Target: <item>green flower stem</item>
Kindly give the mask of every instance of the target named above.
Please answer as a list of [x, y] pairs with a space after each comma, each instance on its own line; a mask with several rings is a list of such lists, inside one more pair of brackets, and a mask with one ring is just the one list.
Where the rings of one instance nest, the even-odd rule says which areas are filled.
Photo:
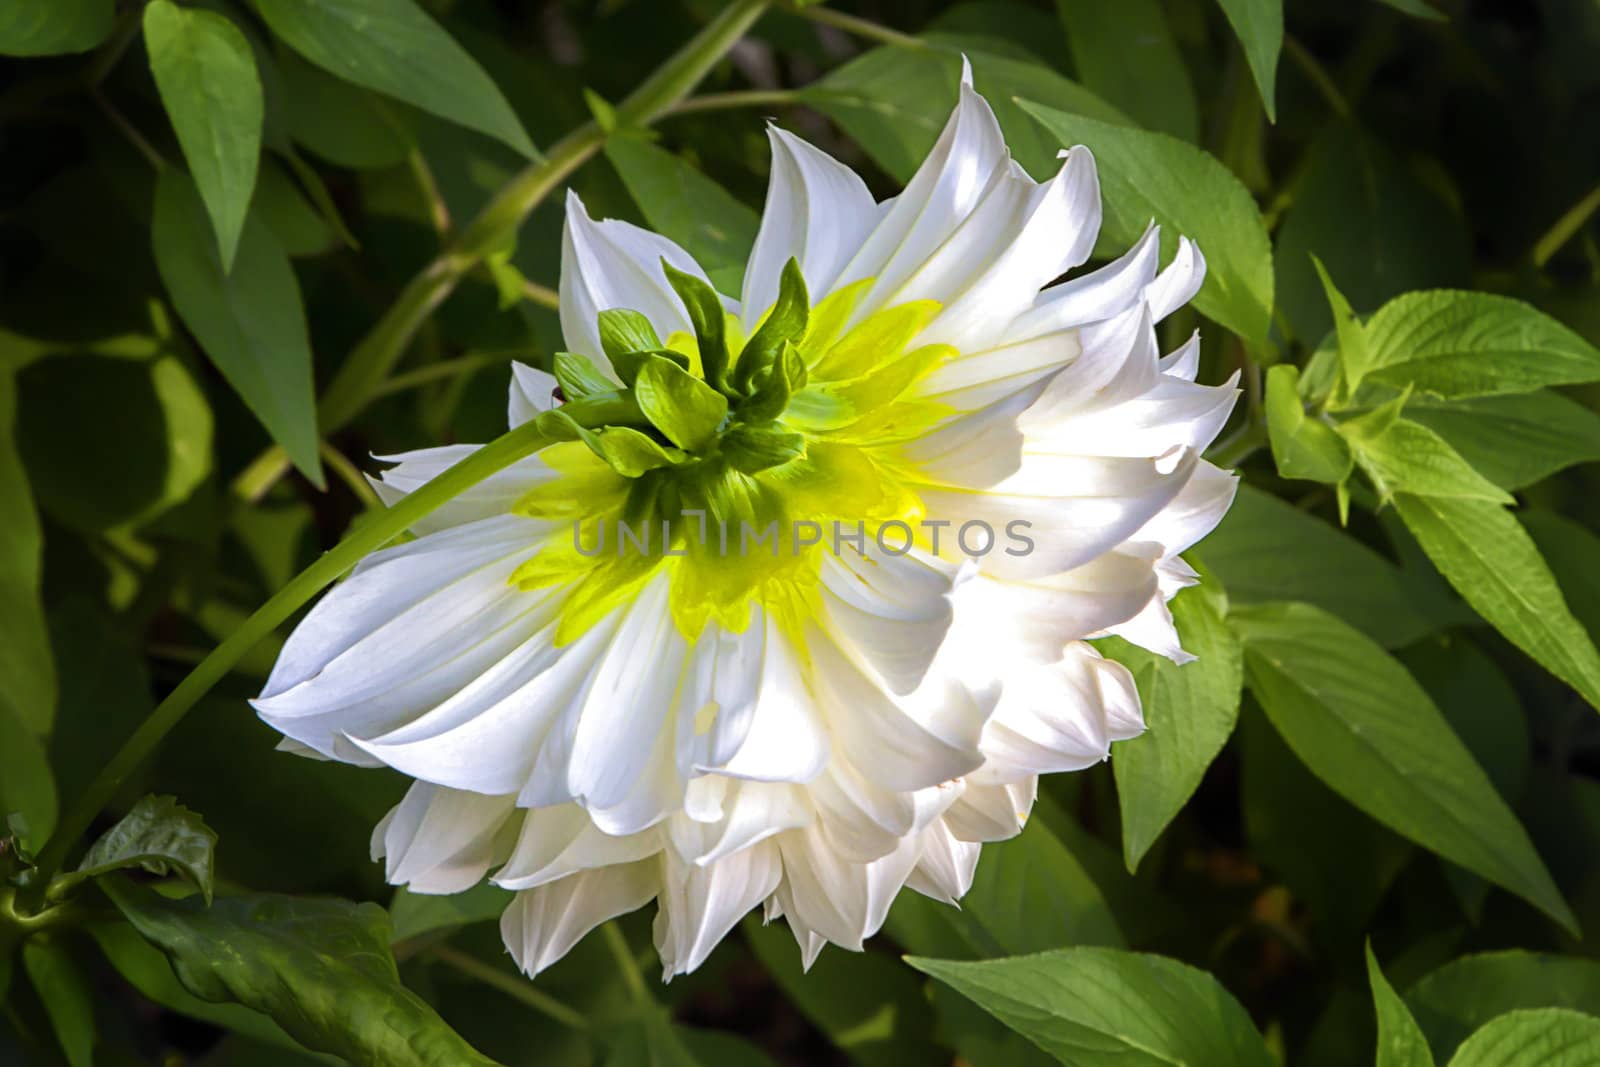
[[608, 948], [616, 962], [623, 981], [634, 1003], [642, 1005], [652, 1004], [653, 1000], [638, 964], [617, 921], [613, 920], [604, 924], [602, 933]]
[[664, 117], [703, 112], [752, 107], [774, 107], [794, 105], [801, 102], [799, 93], [792, 89], [780, 89], [764, 90], [756, 89], [704, 94], [686, 98], [675, 104], [664, 113]]
[[50, 880], [60, 869], [70, 849], [86, 833], [96, 815], [190, 709], [258, 643], [317, 594], [367, 556], [416, 524], [419, 520], [470, 487], [552, 442], [531, 421], [504, 435], [464, 459], [387, 509], [371, 515], [333, 548], [284, 586], [200, 663], [146, 718], [67, 811], [40, 855], [35, 880], [26, 891], [23, 903], [36, 907]]
[[817, 23], [831, 26], [849, 33], [888, 45], [916, 49], [928, 48], [927, 43], [920, 39], [863, 18], [820, 6], [806, 6], [797, 9], [794, 13]]
[[1351, 107], [1336, 83], [1313, 54], [1293, 36], [1285, 35], [1283, 42], [1283, 50], [1300, 68], [1335, 114], [1342, 118], [1349, 118], [1352, 113]]
[[439, 945], [428, 951], [430, 957], [451, 967], [461, 973], [485, 984], [530, 1007], [556, 1022], [578, 1030], [588, 1029], [588, 1019], [575, 1009], [543, 992], [532, 983], [507, 975], [497, 968], [465, 953], [445, 945]]
[[[457, 242], [416, 277], [335, 375], [319, 406], [319, 423], [325, 435], [343, 426], [364, 408], [399, 360], [421, 323], [448, 297], [463, 276], [494, 251], [507, 246], [529, 214], [574, 171], [600, 149], [607, 135], [591, 120], [552, 146], [545, 158], [527, 167], [506, 185], [463, 232]], [[762, 14], [770, 0], [734, 0], [617, 108], [618, 126], [638, 126], [650, 123], [687, 95]]]
[[1530, 258], [1535, 266], [1542, 269], [1552, 256], [1576, 234], [1600, 208], [1600, 185], [1598, 185], [1560, 217], [1538, 240], [1531, 251]]

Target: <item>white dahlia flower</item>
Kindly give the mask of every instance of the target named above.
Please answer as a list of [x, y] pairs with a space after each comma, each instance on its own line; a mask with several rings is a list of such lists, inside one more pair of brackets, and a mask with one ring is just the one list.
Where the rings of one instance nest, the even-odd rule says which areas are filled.
[[[1228, 419], [1237, 390], [1196, 385], [1197, 338], [1162, 359], [1153, 326], [1200, 287], [1204, 260], [1186, 240], [1160, 273], [1155, 229], [1115, 263], [1059, 283], [1092, 252], [1101, 216], [1094, 158], [1074, 147], [1053, 179], [1037, 184], [1010, 158], [992, 111], [967, 81], [937, 144], [901, 196], [879, 204], [855, 172], [776, 127], [767, 204], [738, 300], [713, 292], [693, 257], [667, 239], [620, 221], [594, 221], [570, 195], [562, 253], [560, 377], [516, 366], [509, 421], [541, 418], [566, 439], [490, 478], [426, 518], [411, 541], [375, 553], [315, 607], [290, 637], [256, 707], [299, 753], [399, 770], [417, 781], [372, 838], [391, 882], [443, 895], [490, 880], [516, 894], [501, 923], [506, 946], [529, 975], [551, 965], [598, 923], [656, 900], [655, 938], [667, 977], [694, 969], [751, 908], [787, 919], [808, 965], [825, 942], [860, 950], [903, 886], [952, 903], [969, 889], [981, 844], [1019, 833], [1042, 773], [1087, 768], [1144, 727], [1131, 675], [1086, 642], [1109, 633], [1183, 660], [1166, 601], [1196, 577], [1178, 555], [1213, 528], [1232, 501], [1234, 478], [1198, 457]], [[393, 502], [474, 450], [464, 445], [404, 453], [375, 485]]]

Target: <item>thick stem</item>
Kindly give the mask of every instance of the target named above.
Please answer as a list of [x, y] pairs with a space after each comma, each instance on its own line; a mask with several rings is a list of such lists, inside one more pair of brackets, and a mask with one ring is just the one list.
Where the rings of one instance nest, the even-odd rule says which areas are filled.
[[440, 945], [430, 950], [430, 956], [463, 974], [496, 989], [561, 1024], [579, 1030], [587, 1029], [589, 1025], [587, 1018], [576, 1010], [543, 992], [530, 982], [517, 979], [478, 959], [445, 945]]
[[257, 644], [323, 589], [371, 553], [415, 525], [417, 521], [472, 486], [551, 442], [530, 422], [491, 442], [382, 512], [373, 515], [274, 595], [206, 658], [147, 717], [71, 806], [38, 859], [37, 883], [27, 890], [27, 903], [36, 905], [52, 876], [60, 869], [69, 851], [90, 826], [95, 816], [187, 712]]

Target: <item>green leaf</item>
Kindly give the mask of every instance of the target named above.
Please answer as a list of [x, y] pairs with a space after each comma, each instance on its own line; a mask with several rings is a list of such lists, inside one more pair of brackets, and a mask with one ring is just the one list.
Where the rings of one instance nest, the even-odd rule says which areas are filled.
[[1343, 387], [1338, 393], [1341, 402], [1356, 391], [1370, 366], [1370, 357], [1363, 325], [1354, 313], [1347, 299], [1334, 283], [1320, 260], [1313, 254], [1311, 259], [1320, 281], [1334, 322], [1340, 377]]
[[1431, 21], [1447, 21], [1447, 16], [1433, 7], [1424, 0], [1380, 0], [1385, 4], [1394, 9], [1413, 16]]
[[1299, 368], [1288, 364], [1279, 364], [1268, 368], [1264, 403], [1272, 454], [1279, 473], [1286, 478], [1310, 480], [1339, 485], [1350, 475], [1354, 459], [1346, 442], [1334, 428], [1318, 418], [1307, 417], [1299, 395]]
[[231, 269], [255, 188], [263, 127], [263, 95], [251, 48], [243, 33], [226, 17], [208, 11], [180, 8], [169, 0], [152, 0], [143, 15], [144, 35], [156, 84], [217, 235], [224, 272]]
[[1057, 0], [1058, 15], [1067, 35], [1073, 68], [1084, 85], [1148, 129], [1158, 130], [1189, 142], [1198, 140], [1199, 126], [1198, 105], [1182, 56], [1159, 0]]
[[[325, 160], [351, 169], [378, 170], [404, 163], [413, 145], [409, 128], [378, 95], [332, 75], [289, 52], [280, 50], [277, 55], [283, 90], [283, 106], [288, 132], [294, 140]], [[303, 176], [316, 173], [308, 165], [295, 168]]]
[[734, 388], [741, 393], [749, 393], [752, 381], [770, 369], [783, 355], [785, 347], [800, 344], [806, 334], [809, 317], [809, 299], [805, 281], [796, 259], [792, 257], [786, 262], [781, 274], [777, 299], [737, 357], [732, 376]]
[[[1387, 502], [1397, 493], [1487, 501], [1499, 504], [1515, 503], [1512, 497], [1473, 469], [1443, 438], [1424, 425], [1403, 417], [1391, 417], [1384, 407], [1340, 424], [1339, 432], [1350, 445], [1357, 462], [1379, 492], [1380, 502]], [[1405, 400], [1397, 397], [1396, 408]]]
[[598, 315], [598, 327], [604, 353], [614, 364], [621, 355], [662, 350], [662, 344], [652, 325], [644, 315], [634, 310], [621, 308], [600, 311]]
[[1518, 513], [1518, 517], [1555, 575], [1573, 614], [1593, 637], [1600, 637], [1600, 569], [1593, 567], [1593, 560], [1600, 557], [1600, 540], [1591, 529], [1552, 512], [1530, 510]]
[[34, 936], [22, 944], [22, 961], [31, 983], [44, 1007], [69, 1067], [89, 1067], [93, 1064], [96, 1033], [94, 1014], [94, 996], [87, 979], [73, 958], [59, 942], [47, 936]]
[[809, 373], [798, 348], [791, 343], [784, 345], [775, 362], [754, 378], [752, 395], [738, 406], [738, 415], [744, 422], [754, 424], [769, 422], [785, 414], [795, 396], [805, 390], [809, 377]]
[[720, 298], [711, 286], [695, 276], [678, 270], [663, 259], [661, 265], [666, 277], [683, 304], [695, 334], [705, 383], [720, 392], [727, 388], [730, 357], [725, 335], [725, 312]]
[[1121, 812], [1124, 860], [1131, 873], [1164, 829], [1196, 790], [1206, 770], [1232, 733], [1239, 711], [1242, 681], [1242, 654], [1240, 645], [1203, 589], [1191, 589], [1178, 594], [1170, 606], [1184, 648], [1198, 658], [1180, 667], [1165, 658], [1128, 645], [1115, 656], [1134, 671], [1146, 717], [1146, 732], [1132, 740], [1115, 743], [1112, 764]]
[[1275, 77], [1283, 41], [1283, 0], [1219, 0], [1220, 5], [1239, 39], [1269, 120], [1275, 123]]
[[933, 1019], [919, 977], [889, 955], [870, 952], [858, 955], [826, 950], [808, 970], [803, 970], [793, 936], [782, 924], [761, 924], [753, 915], [740, 925], [753, 954], [793, 1006], [854, 1062], [865, 1067], [921, 1067], [938, 1061], [939, 1051], [932, 1041]]
[[329, 221], [308, 199], [307, 195], [279, 165], [269, 159], [263, 159], [251, 207], [290, 256], [314, 256], [329, 251], [342, 236]]
[[127, 815], [102, 835], [88, 850], [74, 874], [61, 880], [66, 884], [104, 875], [116, 870], [136, 867], [164, 876], [175, 871], [196, 887], [207, 902], [211, 902], [213, 890], [213, 856], [217, 836], [197, 814], [179, 805], [172, 796], [151, 796], [143, 797]]
[[26, 0], [20, 3], [8, 3], [0, 14], [0, 55], [35, 56], [80, 53], [92, 49], [110, 34], [115, 20], [115, 0]]
[[1164, 246], [1182, 233], [1203, 249], [1207, 264], [1206, 280], [1195, 300], [1196, 308], [1257, 346], [1265, 343], [1273, 300], [1272, 249], [1256, 203], [1248, 191], [1220, 162], [1199, 148], [1163, 134], [1126, 128], [1022, 100], [1019, 104], [1064, 146], [1085, 144], [1093, 151], [1099, 170], [1104, 206], [1102, 240], [1124, 248], [1137, 241], [1153, 217], [1165, 229]]
[[1404, 997], [1440, 1063], [1444, 1062], [1473, 1031], [1502, 1014], [1521, 1009], [1564, 1008], [1600, 1014], [1600, 964], [1593, 960], [1514, 950], [1469, 955], [1456, 959], [1425, 976], [1408, 990]]
[[804, 456], [806, 452], [806, 438], [801, 434], [769, 427], [756, 427], [735, 424], [721, 440], [721, 452], [735, 469], [747, 474], [751, 474], [778, 466]]
[[688, 457], [677, 449], [664, 446], [646, 434], [630, 427], [608, 427], [598, 432], [597, 441], [601, 457], [619, 473], [626, 477], [635, 478], [650, 470], [679, 465], [687, 461]]
[[607, 139], [604, 154], [617, 171], [651, 228], [681, 245], [707, 273], [713, 286], [722, 292], [739, 293], [746, 264], [759, 224], [759, 215], [710, 178], [677, 155], [649, 143], [640, 136], [624, 135]]
[[1490, 1022], [1465, 1041], [1450, 1062], [1450, 1067], [1594, 1067], [1600, 1060], [1600, 1018], [1572, 1011], [1548, 1008], [1508, 1013]]
[[1600, 415], [1558, 393], [1542, 390], [1534, 393], [1490, 396], [1444, 401], [1425, 395], [1413, 395], [1406, 408], [1407, 417], [1438, 434], [1475, 469], [1493, 483], [1508, 491], [1524, 488], [1574, 464], [1600, 461]]
[[1554, 578], [1531, 538], [1508, 510], [1493, 504], [1474, 500], [1427, 498], [1401, 494], [1394, 499], [1398, 512], [1436, 567], [1474, 610], [1512, 642], [1576, 690], [1595, 707], [1600, 709], [1600, 652], [1569, 609]]
[[1131, 1064], [1226, 1064], [1230, 1067], [1268, 1067], [1274, 1062], [1245, 1011], [1210, 974], [1164, 957], [1102, 948], [1073, 948], [1027, 956], [969, 962], [908, 957], [907, 963], [956, 989], [1064, 1063], [1077, 1067], [1124, 1067]]
[[393, 925], [392, 942], [397, 943], [433, 931], [498, 919], [513, 900], [513, 894], [488, 882], [484, 882], [473, 888], [460, 893], [444, 896], [415, 893], [404, 887], [397, 890], [391, 903], [389, 913]]
[[1453, 398], [1528, 392], [1544, 386], [1580, 383], [1600, 379], [1600, 352], [1576, 333], [1521, 301], [1493, 294], [1452, 290], [1407, 293], [1385, 304], [1366, 325], [1372, 365], [1370, 380]]
[[56, 787], [45, 750], [40, 741], [13, 709], [0, 701], [0, 827], [4, 826], [6, 817], [16, 812], [23, 817], [28, 832], [26, 844], [35, 849], [42, 846], [54, 828], [58, 812]]
[[[40, 508], [57, 520], [77, 530], [96, 531], [139, 524], [188, 499], [211, 471], [213, 419], [205, 394], [167, 340], [133, 335], [117, 342], [126, 346], [115, 356], [77, 354], [57, 356], [28, 365], [19, 376], [19, 443]], [[84, 389], [84, 382], [95, 382], [96, 389]]]
[[1420, 180], [1385, 147], [1363, 131], [1345, 123], [1333, 123], [1311, 143], [1301, 175], [1293, 187], [1293, 201], [1276, 233], [1276, 308], [1293, 336], [1310, 346], [1336, 325], [1310, 255], [1314, 252], [1357, 312], [1370, 312], [1386, 300], [1410, 289], [1466, 284], [1470, 277], [1468, 237], [1458, 213], [1436, 188]]
[[41, 598], [43, 544], [38, 516], [17, 445], [17, 385], [10, 368], [0, 364], [0, 512], [7, 517], [0, 525], [0, 630], [7, 638], [0, 642], [0, 718], [8, 716], [34, 734], [47, 733], [53, 720], [56, 700], [56, 677]]
[[216, 1003], [237, 1002], [267, 1014], [302, 1045], [360, 1063], [382, 1063], [396, 1067], [492, 1064], [454, 1033], [419, 996], [402, 986], [390, 949], [388, 915], [376, 905], [266, 894], [220, 898], [207, 908], [193, 899], [175, 902], [114, 876], [100, 883], [137, 932], [166, 954], [179, 980], [193, 995]]
[[1449, 604], [1413, 591], [1404, 572], [1392, 562], [1331, 524], [1247, 484], [1241, 485], [1227, 517], [1196, 549], [1197, 556], [1217, 575], [1234, 603], [1293, 600], [1314, 604], [1344, 619], [1387, 647], [1400, 648], [1441, 627], [1469, 616]]
[[256, 7], [275, 35], [311, 62], [341, 78], [394, 97], [446, 119], [498, 139], [529, 158], [537, 155], [521, 124], [498, 88], [470, 55], [412, 0], [256, 0]]
[[1334, 790], [1379, 821], [1442, 856], [1522, 896], [1570, 930], [1577, 923], [1517, 819], [1427, 695], [1404, 668], [1369, 639], [1331, 615], [1304, 603], [1237, 608], [1229, 618], [1244, 640], [1248, 683], [1271, 721], [1302, 762]]
[[152, 230], [156, 261], [163, 282], [180, 316], [221, 372], [297, 466], [315, 485], [323, 486], [312, 381], [312, 356], [299, 286], [284, 250], [269, 230], [252, 216], [246, 219], [232, 271], [225, 271], [193, 181], [169, 168], [158, 176]]
[[1426, 1039], [1409, 1010], [1386, 979], [1368, 942], [1365, 950], [1368, 975], [1377, 1016], [1378, 1040], [1375, 1067], [1435, 1067]]
[[617, 388], [616, 383], [602, 373], [596, 365], [586, 356], [567, 352], [557, 352], [553, 359], [553, 373], [567, 400], [571, 401], [594, 395], [609, 393]]
[[648, 360], [639, 370], [634, 388], [640, 408], [653, 425], [680, 447], [692, 451], [703, 447], [712, 440], [728, 413], [728, 398], [671, 361], [659, 357]]

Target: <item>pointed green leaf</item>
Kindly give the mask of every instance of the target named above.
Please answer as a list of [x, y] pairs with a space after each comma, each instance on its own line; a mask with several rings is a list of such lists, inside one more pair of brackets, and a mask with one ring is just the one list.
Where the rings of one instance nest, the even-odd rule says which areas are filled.
[[773, 428], [736, 425], [723, 437], [721, 444], [722, 453], [733, 468], [748, 475], [783, 464], [804, 456], [806, 449], [806, 438], [801, 434]]
[[1406, 408], [1407, 417], [1437, 433], [1477, 471], [1504, 490], [1522, 489], [1574, 464], [1600, 461], [1600, 415], [1559, 393], [1543, 390], [1534, 393], [1477, 397], [1445, 401], [1426, 395], [1413, 395]]
[[41, 596], [43, 544], [38, 515], [18, 449], [16, 381], [9, 367], [0, 365], [0, 513], [7, 517], [0, 524], [0, 632], [7, 636], [0, 644], [0, 717], [9, 714], [12, 720], [37, 736], [48, 733], [53, 720], [56, 701], [56, 676]]
[[1339, 484], [1349, 476], [1354, 463], [1349, 447], [1334, 428], [1318, 418], [1307, 418], [1299, 394], [1299, 369], [1290, 364], [1279, 364], [1268, 368], [1264, 405], [1272, 454], [1279, 473], [1284, 477]]
[[1338, 360], [1343, 386], [1339, 394], [1341, 401], [1355, 392], [1369, 368], [1370, 359], [1363, 325], [1354, 313], [1348, 301], [1335, 285], [1321, 261], [1313, 254], [1311, 259], [1322, 285], [1335, 326]]
[[158, 176], [152, 228], [155, 257], [161, 277], [177, 311], [210, 358], [300, 470], [319, 487], [322, 483], [312, 376], [312, 355], [298, 283], [286, 254], [272, 233], [252, 216], [246, 219], [232, 272], [224, 270], [205, 210], [192, 179], [170, 168]]
[[1113, 125], [1024, 100], [1018, 104], [1063, 145], [1085, 144], [1094, 152], [1104, 197], [1104, 238], [1125, 247], [1138, 239], [1152, 218], [1163, 225], [1165, 243], [1185, 235], [1203, 249], [1207, 264], [1205, 282], [1195, 300], [1196, 308], [1257, 346], [1265, 343], [1273, 300], [1273, 265], [1271, 245], [1254, 198], [1223, 164], [1199, 148], [1163, 134]]
[[1450, 1062], [1450, 1067], [1593, 1067], [1600, 1062], [1600, 1017], [1561, 1009], [1547, 1008], [1509, 1013], [1491, 1021], [1465, 1041]]
[[1375, 1067], [1435, 1067], [1426, 1039], [1409, 1010], [1384, 976], [1369, 943], [1366, 947], [1366, 963], [1377, 1017], [1378, 1039]]
[[132, 867], [163, 875], [176, 872], [195, 886], [209, 903], [213, 892], [213, 855], [217, 837], [198, 815], [180, 805], [171, 796], [146, 796], [139, 801], [129, 813], [100, 837], [88, 850], [75, 873], [62, 879], [58, 886]]
[[1577, 334], [1524, 302], [1493, 294], [1451, 290], [1406, 293], [1384, 305], [1368, 322], [1366, 332], [1371, 358], [1370, 380], [1453, 398], [1527, 392], [1542, 387], [1600, 380], [1600, 351]]
[[1283, 0], [1219, 0], [1220, 5], [1239, 39], [1269, 120], [1275, 122], [1275, 77], [1283, 42]]
[[238, 1002], [268, 1015], [307, 1048], [328, 1052], [356, 1063], [380, 1063], [397, 1067], [462, 1067], [493, 1064], [451, 1030], [425, 1001], [402, 985], [391, 952], [387, 913], [375, 905], [267, 894], [220, 898], [208, 908], [195, 899], [172, 901], [114, 875], [100, 882], [123, 915], [144, 938], [164, 952], [183, 986], [201, 999], [219, 1003]]
[[1600, 1015], [1600, 963], [1589, 959], [1512, 950], [1474, 954], [1455, 959], [1422, 978], [1409, 989], [1404, 998], [1426, 1036], [1438, 1061], [1444, 1063], [1469, 1035], [1499, 1015], [1520, 1009], [1565, 1008]]
[[908, 957], [907, 963], [956, 989], [1060, 1061], [1073, 1067], [1127, 1067], [1132, 1064], [1179, 1064], [1267, 1067], [1275, 1063], [1246, 1011], [1210, 974], [1160, 956], [1102, 948], [1071, 948], [1025, 956], [967, 962]]
[[1075, 73], [1085, 86], [1148, 129], [1157, 130], [1191, 143], [1199, 139], [1199, 114], [1194, 88], [1163, 7], [1157, 0], [1057, 0], [1058, 14], [1068, 40]]
[[791, 256], [781, 272], [778, 297], [763, 321], [738, 355], [733, 376], [734, 388], [741, 393], [749, 393], [752, 382], [778, 360], [787, 344], [799, 344], [805, 336], [809, 319], [809, 299], [805, 282], [797, 261]]
[[1358, 464], [1374, 485], [1385, 503], [1396, 493], [1487, 501], [1500, 504], [1512, 504], [1514, 498], [1472, 468], [1445, 440], [1428, 427], [1404, 417], [1393, 418], [1383, 408], [1340, 424], [1339, 432], [1350, 445]]
[[1401, 834], [1521, 896], [1570, 930], [1577, 923], [1520, 823], [1430, 699], [1408, 672], [1374, 642], [1338, 619], [1306, 603], [1236, 607], [1229, 619], [1244, 640], [1246, 672], [1250, 687], [1282, 737], [1311, 771], [1353, 804]]
[[791, 343], [784, 346], [776, 361], [754, 379], [752, 396], [738, 406], [739, 418], [748, 423], [759, 423], [771, 421], [785, 414], [793, 397], [805, 389], [809, 378], [809, 373], [798, 348]]
[[69, 1067], [93, 1067], [95, 1039], [94, 996], [87, 978], [61, 943], [47, 936], [35, 936], [23, 942], [22, 961], [34, 990], [42, 1003]]
[[94, 48], [110, 34], [115, 20], [115, 0], [31, 0], [31, 2], [10, 2], [0, 9], [0, 55], [36, 56], [81, 53]]
[[255, 188], [263, 127], [263, 93], [250, 46], [242, 32], [226, 17], [204, 10], [180, 8], [169, 0], [152, 0], [143, 15], [144, 33], [155, 83], [216, 232], [224, 271], [230, 271]]
[[275, 35], [311, 62], [341, 78], [397, 98], [443, 118], [494, 137], [530, 158], [537, 155], [521, 124], [496, 85], [469, 54], [412, 0], [256, 0], [256, 7]]
[[715, 287], [729, 293], [739, 293], [747, 260], [759, 225], [758, 214], [684, 159], [636, 135], [624, 135], [608, 138], [604, 151], [652, 229], [678, 243], [700, 264]]
[[618, 308], [599, 312], [597, 323], [604, 354], [614, 363], [619, 356], [632, 353], [650, 352], [662, 349], [663, 345], [648, 318], [635, 310]]
[[664, 446], [641, 431], [628, 427], [608, 427], [598, 432], [598, 443], [601, 456], [619, 473], [626, 477], [635, 478], [649, 470], [684, 464], [689, 458], [678, 449]]
[[1474, 500], [1434, 498], [1400, 494], [1394, 499], [1399, 514], [1436, 567], [1473, 609], [1508, 639], [1573, 688], [1596, 708], [1600, 708], [1600, 652], [1568, 607], [1562, 593], [1538, 549], [1511, 512], [1495, 504]]
[[1128, 870], [1132, 872], [1163, 830], [1195, 791], [1210, 764], [1231, 735], [1239, 713], [1242, 682], [1242, 650], [1203, 588], [1181, 592], [1169, 605], [1184, 648], [1197, 659], [1179, 666], [1166, 658], [1126, 644], [1114, 656], [1134, 671], [1146, 717], [1146, 731], [1135, 739], [1115, 743], [1111, 764], [1117, 784], [1123, 831], [1123, 853]]
[[709, 284], [695, 276], [678, 270], [663, 259], [661, 264], [670, 284], [683, 303], [696, 337], [705, 382], [721, 393], [727, 389], [730, 358], [725, 335], [725, 310], [719, 297]]
[[553, 373], [568, 402], [594, 395], [612, 392], [617, 388], [616, 383], [604, 375], [588, 357], [568, 352], [557, 352], [553, 359]]
[[681, 448], [693, 451], [709, 443], [727, 416], [728, 402], [726, 397], [673, 362], [657, 357], [649, 360], [640, 368], [634, 387], [639, 406], [651, 423]]
[[1397, 10], [1421, 19], [1432, 21], [1447, 21], [1447, 16], [1432, 6], [1424, 0], [1380, 0], [1385, 4]]

